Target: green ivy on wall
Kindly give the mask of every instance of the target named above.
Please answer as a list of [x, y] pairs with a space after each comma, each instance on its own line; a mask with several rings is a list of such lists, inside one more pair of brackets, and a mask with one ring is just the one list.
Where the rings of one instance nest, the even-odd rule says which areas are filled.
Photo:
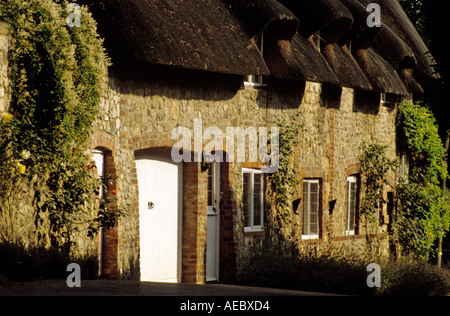
[[374, 238], [369, 238], [379, 233], [380, 216], [382, 211], [383, 205], [386, 201], [384, 197], [384, 192], [386, 187], [392, 187], [387, 180], [388, 175], [390, 171], [394, 171], [396, 166], [396, 161], [388, 158], [386, 152], [388, 147], [380, 143], [378, 139], [374, 139], [369, 143], [363, 142], [361, 145], [361, 153], [359, 158], [361, 171], [361, 184], [360, 220], [364, 225], [368, 248], [370, 255], [379, 255], [382, 251], [382, 239]]
[[444, 200], [440, 186], [440, 181], [448, 177], [445, 159], [445, 150], [438, 133], [438, 127], [431, 111], [421, 103], [405, 102], [399, 106], [398, 125], [398, 133], [401, 144], [409, 157], [409, 167], [408, 178], [398, 185], [397, 192], [399, 203], [394, 227], [399, 241], [405, 251], [420, 257], [428, 258], [432, 251], [433, 245], [437, 238], [444, 235], [449, 228], [450, 222], [449, 210]]
[[387, 146], [380, 144], [378, 140], [375, 140], [371, 143], [362, 142], [361, 149], [360, 162], [362, 186], [364, 188], [364, 192], [361, 201], [360, 211], [363, 216], [370, 221], [377, 221], [376, 215], [381, 204], [386, 202], [383, 194], [385, 186], [389, 186], [387, 179], [388, 171], [395, 170], [396, 162], [387, 158], [386, 154]]
[[[89, 221], [89, 230], [91, 235], [102, 225], [102, 221], [110, 222], [105, 216], [95, 215], [86, 220], [85, 215], [92, 211], [92, 202], [98, 192], [99, 184], [93, 172], [87, 167], [90, 159], [88, 155], [88, 141], [98, 110], [102, 88], [105, 81], [108, 59], [104, 51], [102, 41], [96, 33], [96, 24], [88, 11], [82, 6], [80, 27], [69, 27], [66, 20], [69, 14], [66, 1], [38, 0], [0, 0], [0, 18], [8, 23], [9, 31], [8, 71], [11, 98], [8, 113], [4, 114], [0, 124], [0, 212], [14, 209], [11, 198], [18, 185], [25, 186], [34, 192], [35, 224], [39, 225], [44, 223], [44, 214], [50, 222], [49, 236], [54, 244], [71, 246], [71, 233], [76, 229], [75, 222]], [[20, 198], [20, 192], [16, 192], [15, 199]], [[118, 216], [113, 211], [110, 216]]]
[[300, 126], [298, 122], [299, 116], [298, 114], [293, 117], [291, 122], [287, 123], [281, 119], [276, 122], [276, 124], [279, 128], [279, 147], [278, 151], [274, 156], [278, 161], [278, 168], [276, 172], [269, 175], [269, 180], [270, 194], [275, 213], [275, 222], [279, 227], [283, 227], [283, 223], [291, 221], [292, 203], [291, 199], [295, 194], [299, 184], [297, 171], [294, 167], [293, 160], [295, 152], [295, 147], [298, 143], [298, 135], [300, 130]]

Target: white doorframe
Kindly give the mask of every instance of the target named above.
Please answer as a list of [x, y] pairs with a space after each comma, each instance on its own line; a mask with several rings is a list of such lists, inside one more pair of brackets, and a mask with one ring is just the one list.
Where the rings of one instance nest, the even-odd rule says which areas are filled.
[[[105, 171], [105, 151], [100, 148], [95, 148], [92, 152], [93, 160], [95, 161], [97, 169], [97, 176], [104, 181]], [[98, 275], [101, 276], [103, 272], [102, 270], [103, 262], [103, 229], [104, 228], [100, 227], [99, 232], [99, 245], [98, 250], [99, 260]], [[99, 189], [99, 198], [102, 199], [104, 198], [104, 189], [102, 184]]]
[[220, 247], [220, 210], [219, 206], [220, 198], [220, 163], [212, 163], [208, 171], [208, 195], [207, 218], [207, 238], [206, 261], [206, 281], [219, 281], [219, 265], [220, 257], [219, 259]]

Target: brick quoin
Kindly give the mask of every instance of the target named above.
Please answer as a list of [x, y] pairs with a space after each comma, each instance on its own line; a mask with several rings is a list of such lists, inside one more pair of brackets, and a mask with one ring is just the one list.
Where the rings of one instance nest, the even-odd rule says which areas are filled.
[[237, 242], [237, 233], [234, 228], [234, 218], [237, 218], [237, 208], [236, 201], [233, 195], [232, 187], [234, 183], [234, 176], [231, 163], [221, 163], [221, 181], [220, 185], [221, 189], [220, 210], [220, 252], [219, 256], [220, 260], [219, 269], [219, 275], [221, 283], [233, 283], [235, 280], [237, 266], [236, 265], [237, 251], [238, 253]]
[[[202, 174], [200, 163], [190, 162], [185, 162], [183, 165], [183, 240], [182, 249], [182, 282], [195, 283], [205, 283], [204, 273], [200, 273], [205, 271], [204, 253], [206, 241], [206, 217], [207, 201], [200, 197], [201, 190], [205, 184], [200, 184], [202, 176], [207, 178], [207, 174]], [[204, 220], [200, 219], [204, 216]]]

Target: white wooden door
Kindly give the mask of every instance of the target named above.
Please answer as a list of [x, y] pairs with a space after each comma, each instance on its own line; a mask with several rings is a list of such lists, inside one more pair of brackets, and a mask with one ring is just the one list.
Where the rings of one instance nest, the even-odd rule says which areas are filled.
[[219, 277], [219, 224], [220, 212], [219, 208], [220, 190], [220, 167], [219, 163], [213, 163], [208, 170], [208, 196], [207, 219], [207, 239], [206, 262], [206, 281], [218, 281]]
[[174, 163], [171, 159], [148, 154], [136, 156], [136, 163], [139, 191], [140, 247], [140, 263], [141, 281], [164, 282], [180, 282], [180, 255], [181, 219], [180, 215], [181, 205], [181, 165]]

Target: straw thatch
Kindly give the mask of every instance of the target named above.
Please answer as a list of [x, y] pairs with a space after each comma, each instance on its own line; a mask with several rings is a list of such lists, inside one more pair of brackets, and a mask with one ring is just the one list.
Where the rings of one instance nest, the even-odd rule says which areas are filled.
[[250, 39], [251, 38], [270, 25], [276, 30], [277, 37], [288, 40], [291, 40], [297, 31], [299, 20], [294, 14], [276, 0], [262, 0], [258, 1], [250, 0], [221, 0], [226, 6], [241, 23], [241, 25], [246, 32]]
[[[237, 75], [268, 75], [280, 78], [307, 80], [365, 90], [405, 95], [409, 92], [423, 92], [420, 81], [433, 77], [432, 60], [424, 43], [396, 0], [379, 0], [382, 12], [382, 26], [378, 28], [369, 28], [366, 22], [369, 13], [366, 9], [371, 0], [145, 0], [105, 0], [100, 3], [92, 0], [79, 0], [90, 4], [91, 10], [99, 24], [99, 32], [105, 39], [105, 45], [114, 62], [122, 59]], [[253, 38], [264, 30], [264, 52], [259, 51]], [[311, 37], [320, 31], [321, 50], [313, 43]]]
[[266, 62], [271, 72], [271, 75], [278, 78], [297, 79], [307, 80], [315, 82], [320, 82], [335, 85], [339, 85], [339, 81], [334, 71], [312, 42], [297, 34], [293, 38], [291, 42], [290, 52], [286, 54], [287, 46], [283, 41], [270, 41], [270, 32], [268, 32], [268, 41], [266, 41], [265, 52]]
[[[434, 76], [434, 70], [431, 65], [433, 64], [432, 57], [422, 38], [419, 36], [413, 25], [402, 8], [398, 1], [386, 0], [379, 0], [378, 2], [382, 8], [382, 23], [393, 31], [409, 48], [413, 53], [417, 63], [415, 68], [420, 75], [429, 76]], [[374, 1], [368, 0], [360, 0], [364, 5]]]
[[237, 21], [221, 2], [217, 0], [205, 0], [201, 1], [191, 0], [116, 0], [94, 6], [92, 10], [99, 25], [99, 34], [105, 38], [105, 44], [112, 59], [126, 59], [193, 69], [198, 69], [221, 73], [240, 74], [270, 74], [262, 57], [255, 45], [251, 43], [248, 37], [238, 25]]

